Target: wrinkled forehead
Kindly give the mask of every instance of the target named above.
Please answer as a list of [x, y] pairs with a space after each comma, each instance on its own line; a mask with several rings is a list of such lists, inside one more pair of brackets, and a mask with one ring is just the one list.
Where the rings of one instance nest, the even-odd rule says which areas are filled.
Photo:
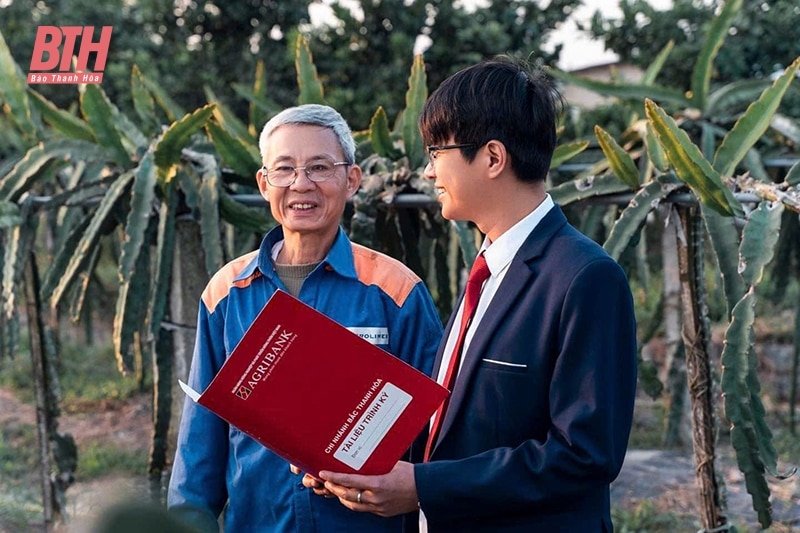
[[285, 124], [273, 130], [267, 138], [265, 144], [264, 163], [268, 164], [274, 161], [308, 161], [324, 159], [340, 160], [343, 156], [343, 151], [333, 130], [329, 128], [315, 125], [301, 124]]

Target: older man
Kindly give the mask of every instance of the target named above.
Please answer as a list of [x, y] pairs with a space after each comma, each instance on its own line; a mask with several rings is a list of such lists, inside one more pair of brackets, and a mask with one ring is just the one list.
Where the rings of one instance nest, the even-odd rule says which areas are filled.
[[[304, 105], [281, 111], [264, 126], [259, 142], [264, 165], [256, 175], [258, 186], [279, 225], [265, 236], [259, 249], [230, 262], [214, 275], [202, 295], [199, 310], [197, 336], [189, 383], [196, 391], [205, 389], [270, 296], [281, 288], [350, 329], [381, 330], [382, 347], [425, 373], [431, 370], [442, 327], [430, 295], [421, 280], [400, 262], [349, 241], [339, 224], [347, 201], [358, 190], [362, 171], [355, 163], [355, 145], [350, 129], [338, 112], [328, 106]], [[221, 513], [226, 531], [272, 532], [401, 531], [402, 519], [353, 513], [338, 504], [337, 500], [316, 497], [313, 484], [309, 489], [284, 460], [194, 402], [185, 402], [168, 496], [169, 510], [204, 530], [217, 531]], [[325, 398], [308, 398], [309, 409]]]

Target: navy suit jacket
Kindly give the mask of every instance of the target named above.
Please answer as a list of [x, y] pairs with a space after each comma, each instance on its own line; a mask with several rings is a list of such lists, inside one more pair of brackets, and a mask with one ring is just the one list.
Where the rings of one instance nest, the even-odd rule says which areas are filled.
[[[609, 485], [621, 469], [630, 432], [636, 383], [636, 359], [637, 347], [633, 304], [628, 281], [623, 270], [601, 247], [569, 225], [561, 209], [555, 205], [531, 233], [511, 263], [466, 352], [430, 462], [415, 464], [415, 478], [421, 507], [428, 521], [429, 531], [544, 532], [558, 531], [593, 532], [611, 531]], [[433, 370], [435, 377], [441, 364], [445, 334]], [[452, 316], [445, 331], [454, 327]]]

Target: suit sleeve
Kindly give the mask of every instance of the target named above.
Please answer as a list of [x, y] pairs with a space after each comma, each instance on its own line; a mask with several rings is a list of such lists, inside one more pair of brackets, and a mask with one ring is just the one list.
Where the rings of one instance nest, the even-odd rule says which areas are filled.
[[[179, 427], [177, 445], [169, 486], [167, 504], [171, 514], [203, 531], [219, 531], [218, 518], [228, 498], [226, 486], [225, 471], [228, 460], [228, 425], [223, 420], [190, 399], [186, 396]], [[201, 301], [198, 315], [197, 334], [188, 383], [194, 390], [201, 392], [205, 390], [220, 368], [226, 357], [224, 345], [223, 322], [218, 311], [216, 315], [209, 312]]]
[[[430, 521], [445, 520], [461, 520], [515, 512], [533, 513], [537, 509], [568, 505], [571, 498], [606, 487], [618, 474], [623, 462], [631, 425], [636, 382], [636, 344], [634, 310], [628, 282], [622, 269], [608, 258], [594, 260], [578, 271], [566, 290], [558, 319], [558, 339], [549, 394], [549, 425], [544, 440], [529, 439], [514, 447], [495, 448], [463, 459], [436, 461], [415, 465], [415, 477], [421, 508]], [[515, 332], [519, 343], [531, 343], [525, 338], [538, 332]]]

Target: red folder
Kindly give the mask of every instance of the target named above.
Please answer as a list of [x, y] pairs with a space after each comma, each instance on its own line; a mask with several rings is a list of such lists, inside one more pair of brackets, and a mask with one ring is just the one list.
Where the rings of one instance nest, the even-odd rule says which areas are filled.
[[193, 399], [291, 463], [314, 475], [322, 470], [366, 474], [382, 474], [389, 471], [409, 447], [447, 395], [447, 390], [413, 367], [355, 334], [326, 316], [282, 291], [277, 291], [263, 308], [212, 382], [201, 395], [182, 382], [181, 387]]

